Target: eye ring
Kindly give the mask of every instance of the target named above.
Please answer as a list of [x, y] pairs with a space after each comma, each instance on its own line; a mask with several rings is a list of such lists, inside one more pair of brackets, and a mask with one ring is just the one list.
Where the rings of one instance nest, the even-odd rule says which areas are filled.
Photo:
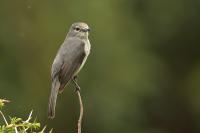
[[76, 32], [77, 31], [80, 31], [80, 28], [79, 27], [75, 27]]

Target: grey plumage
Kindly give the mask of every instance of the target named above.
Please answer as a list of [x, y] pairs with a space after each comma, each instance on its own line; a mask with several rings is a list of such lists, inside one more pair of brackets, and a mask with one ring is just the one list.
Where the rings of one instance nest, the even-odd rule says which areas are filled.
[[58, 51], [58, 52], [56, 56], [52, 65], [51, 76], [52, 80], [52, 84], [51, 93], [49, 98], [48, 115], [49, 118], [54, 118], [55, 114], [56, 101], [58, 93], [58, 92], [62, 92], [64, 88], [74, 76], [76, 76], [84, 64], [90, 52], [90, 43], [88, 38], [88, 34], [89, 28], [87, 24], [78, 22], [80, 23], [76, 23], [72, 24], [65, 40]]

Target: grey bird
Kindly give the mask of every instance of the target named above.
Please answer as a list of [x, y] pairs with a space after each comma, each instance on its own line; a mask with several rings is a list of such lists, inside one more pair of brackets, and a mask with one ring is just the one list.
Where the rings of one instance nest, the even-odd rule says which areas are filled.
[[81, 22], [77, 22], [72, 24], [66, 37], [63, 43], [57, 53], [52, 65], [51, 72], [52, 83], [51, 92], [49, 99], [48, 110], [48, 117], [52, 119], [53, 118], [55, 117], [55, 111], [56, 103], [58, 92], [62, 92], [65, 87], [70, 81], [74, 81], [76, 84], [75, 79], [77, 75], [85, 63], [86, 60], [90, 52], [90, 48], [91, 46], [88, 37], [90, 29], [88, 25], [85, 23]]

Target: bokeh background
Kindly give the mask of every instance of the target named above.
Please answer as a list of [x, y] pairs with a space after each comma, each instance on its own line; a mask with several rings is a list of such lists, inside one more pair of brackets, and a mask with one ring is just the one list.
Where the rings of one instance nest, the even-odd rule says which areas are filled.
[[51, 65], [58, 49], [62, 43], [70, 26], [73, 22], [82, 21], [88, 23], [92, 30], [90, 35], [90, 39], [92, 46], [91, 54], [84, 68], [79, 75], [79, 84], [83, 87], [81, 91], [85, 109], [84, 112], [83, 129], [83, 133], [183, 133], [200, 133], [200, 17], [200, 0], [194, 0], [97, 0], [61, 0], [57, 1], [49, 0], [22, 0], [18, 1], [10, 0], [0, 0], [0, 97], [10, 99], [12, 102], [6, 106], [3, 111], [8, 115], [26, 118], [30, 111], [34, 109], [34, 115], [42, 124], [42, 126], [47, 125], [49, 129], [53, 128], [55, 133], [75, 133], [79, 111], [79, 105], [77, 96], [72, 85], [68, 86], [65, 90], [58, 98], [56, 112], [56, 118], [52, 120], [47, 120], [47, 105], [51, 84], [50, 73]]

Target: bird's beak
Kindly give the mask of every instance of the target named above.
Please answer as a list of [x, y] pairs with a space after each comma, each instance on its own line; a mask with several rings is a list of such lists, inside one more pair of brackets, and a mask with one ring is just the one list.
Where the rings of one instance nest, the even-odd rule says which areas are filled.
[[90, 28], [86, 28], [81, 30], [84, 32], [89, 32], [90, 30]]

